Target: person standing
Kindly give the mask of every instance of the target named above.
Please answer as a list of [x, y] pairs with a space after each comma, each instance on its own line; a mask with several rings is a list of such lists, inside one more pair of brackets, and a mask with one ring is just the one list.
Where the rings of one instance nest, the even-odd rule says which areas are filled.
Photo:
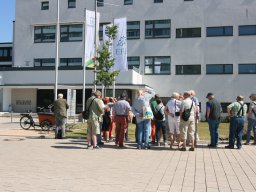
[[[190, 136], [191, 144], [191, 149], [190, 147], [189, 151], [194, 151], [194, 143], [195, 125], [195, 117], [197, 110], [196, 112], [196, 107], [194, 103], [191, 99], [190, 96], [191, 96], [189, 91], [185, 91], [183, 95], [184, 99], [181, 104], [180, 114], [181, 116], [180, 126], [181, 138], [183, 142], [183, 147], [179, 149], [182, 151], [186, 151], [186, 144], [187, 134], [191, 135]], [[183, 113], [185, 114], [189, 114], [189, 118], [187, 119], [185, 119]]]
[[256, 94], [251, 94], [250, 97], [249, 97], [252, 102], [251, 103], [249, 107], [248, 114], [247, 113], [248, 124], [247, 133], [247, 137], [245, 145], [248, 145], [250, 142], [251, 135], [251, 131], [253, 130], [254, 136], [254, 140], [253, 144], [256, 145]]
[[131, 118], [132, 117], [131, 108], [130, 104], [126, 101], [126, 94], [123, 93], [120, 97], [120, 99], [114, 104], [113, 109], [113, 113], [114, 119], [116, 126], [116, 138], [115, 142], [117, 146], [122, 147], [124, 147], [124, 143], [123, 145], [124, 140], [125, 130], [127, 126], [128, 122]]
[[206, 119], [208, 122], [210, 134], [210, 139], [211, 137], [210, 143], [208, 146], [208, 147], [212, 147], [214, 148], [218, 146], [219, 134], [219, 127], [221, 112], [222, 112], [221, 105], [215, 98], [213, 93], [208, 93], [206, 97], [208, 100], [207, 104], [206, 105]]
[[180, 113], [181, 101], [179, 100], [180, 96], [179, 93], [175, 92], [173, 92], [170, 100], [167, 102], [165, 112], [168, 116], [167, 120], [168, 122], [169, 131], [170, 135], [170, 148], [172, 149], [174, 142], [174, 134], [176, 130], [176, 134], [178, 143], [178, 149], [180, 146], [180, 127], [179, 129], [180, 121]]
[[86, 109], [90, 110], [89, 111], [89, 117], [87, 121], [87, 133], [88, 149], [91, 145], [91, 137], [93, 141], [93, 149], [100, 149], [100, 148], [97, 144], [97, 134], [100, 134], [100, 119], [101, 119], [104, 112], [104, 104], [101, 98], [101, 92], [97, 90], [93, 94], [87, 101], [86, 104]]
[[236, 102], [231, 103], [231, 104], [227, 106], [228, 115], [230, 118], [229, 137], [229, 145], [225, 146], [225, 148], [234, 149], [235, 139], [237, 139], [237, 143], [236, 144], [238, 149], [241, 149], [242, 145], [242, 139], [244, 124], [244, 118], [246, 114], [247, 110], [247, 106], [243, 101], [244, 97], [242, 96], [237, 96]]
[[[150, 125], [151, 119], [144, 119], [143, 116], [143, 109], [148, 107], [149, 109], [150, 107], [149, 101], [155, 95], [154, 91], [148, 90], [143, 90], [141, 89], [137, 91], [137, 93], [138, 97], [134, 100], [132, 107], [132, 111], [136, 118], [137, 130], [136, 129], [137, 135], [137, 139], [138, 143], [137, 144], [137, 148], [140, 149], [143, 147], [146, 149], [150, 149], [149, 140], [149, 135], [151, 128], [151, 123]], [[143, 136], [145, 141], [144, 147], [142, 144]], [[144, 137], [143, 135], [144, 132]]]
[[66, 100], [63, 98], [63, 94], [61, 92], [59, 95], [58, 93], [58, 98], [54, 103], [54, 113], [56, 120], [55, 138], [56, 139], [61, 139], [65, 137], [65, 127], [67, 116], [67, 110], [69, 107]]
[[[154, 117], [151, 121], [151, 136], [152, 144], [155, 144], [156, 136], [156, 130], [155, 119]], [[156, 112], [157, 103], [157, 99], [159, 99], [159, 95], [157, 94], [156, 94], [153, 100], [150, 102], [150, 106], [152, 110], [153, 114], [157, 113]]]

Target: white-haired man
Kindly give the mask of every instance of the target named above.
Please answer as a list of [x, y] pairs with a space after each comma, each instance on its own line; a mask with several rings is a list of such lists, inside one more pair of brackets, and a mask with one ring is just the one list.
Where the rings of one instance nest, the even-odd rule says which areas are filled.
[[178, 143], [178, 149], [180, 146], [180, 131], [179, 127], [180, 123], [180, 113], [181, 101], [179, 100], [180, 96], [179, 93], [175, 92], [173, 92], [171, 98], [172, 99], [168, 101], [166, 105], [165, 112], [168, 115], [167, 118], [170, 136], [170, 148], [172, 149], [174, 142], [174, 134], [176, 130], [176, 132]]
[[56, 120], [55, 138], [58, 139], [62, 139], [65, 135], [65, 127], [67, 115], [67, 110], [69, 107], [66, 100], [64, 98], [63, 100], [63, 95], [61, 92], [59, 95], [58, 93], [58, 98], [54, 103], [54, 113]]

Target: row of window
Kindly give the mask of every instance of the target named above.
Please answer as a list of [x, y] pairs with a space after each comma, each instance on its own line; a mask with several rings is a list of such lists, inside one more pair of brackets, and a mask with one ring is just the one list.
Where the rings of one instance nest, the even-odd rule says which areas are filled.
[[[156, 56], [158, 57], [147, 56], [145, 59], [144, 74], [170, 74], [171, 58], [168, 56]], [[206, 64], [206, 74], [233, 74], [233, 64]], [[201, 65], [176, 65], [176, 75], [197, 75], [201, 74]], [[60, 66], [82, 66], [82, 58], [60, 58]], [[43, 59], [34, 59], [34, 67], [48, 67], [55, 66], [55, 58], [45, 58]], [[239, 64], [238, 67], [239, 74], [256, 74], [256, 64]], [[128, 68], [131, 69], [140, 67], [140, 57], [128, 57]]]
[[12, 48], [10, 47], [0, 47], [0, 62], [7, 62], [12, 61]]
[[[146, 20], [145, 23], [145, 38], [170, 38], [171, 20]], [[83, 40], [83, 24], [72, 24], [70, 25], [60, 25], [60, 42], [79, 41]], [[55, 42], [56, 30], [56, 25], [52, 25], [48, 26], [34, 26], [34, 43], [51, 42]], [[206, 27], [206, 37], [229, 36], [233, 36], [233, 26], [223, 26], [219, 27]], [[176, 38], [188, 38], [201, 37], [201, 28], [176, 28]], [[127, 39], [140, 39], [140, 21], [127, 21]], [[239, 36], [250, 35], [256, 35], [256, 25], [243, 25], [239, 27]], [[99, 33], [100, 39], [102, 39], [103, 33], [103, 26], [110, 23], [101, 23], [100, 26]]]

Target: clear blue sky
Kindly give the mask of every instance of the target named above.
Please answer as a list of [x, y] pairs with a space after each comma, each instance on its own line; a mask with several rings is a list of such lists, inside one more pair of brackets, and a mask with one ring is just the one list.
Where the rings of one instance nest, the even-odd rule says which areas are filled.
[[12, 42], [13, 28], [13, 22], [15, 19], [15, 4], [16, 0], [0, 0], [0, 43], [3, 42]]

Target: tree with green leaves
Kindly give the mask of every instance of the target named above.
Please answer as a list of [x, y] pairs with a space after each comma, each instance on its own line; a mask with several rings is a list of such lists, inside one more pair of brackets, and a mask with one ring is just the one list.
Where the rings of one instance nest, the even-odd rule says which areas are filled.
[[114, 65], [114, 61], [115, 61], [110, 50], [112, 50], [113, 42], [113, 41], [116, 37], [117, 31], [117, 26], [115, 25], [110, 25], [112, 26], [107, 26], [109, 40], [104, 42], [101, 49], [97, 51], [98, 55], [98, 56], [96, 59], [98, 64], [97, 67], [97, 78], [96, 83], [102, 83], [105, 87], [106, 88], [112, 85], [115, 80], [115, 78], [119, 75], [120, 71], [118, 70], [114, 70], [112, 71], [111, 69]]

